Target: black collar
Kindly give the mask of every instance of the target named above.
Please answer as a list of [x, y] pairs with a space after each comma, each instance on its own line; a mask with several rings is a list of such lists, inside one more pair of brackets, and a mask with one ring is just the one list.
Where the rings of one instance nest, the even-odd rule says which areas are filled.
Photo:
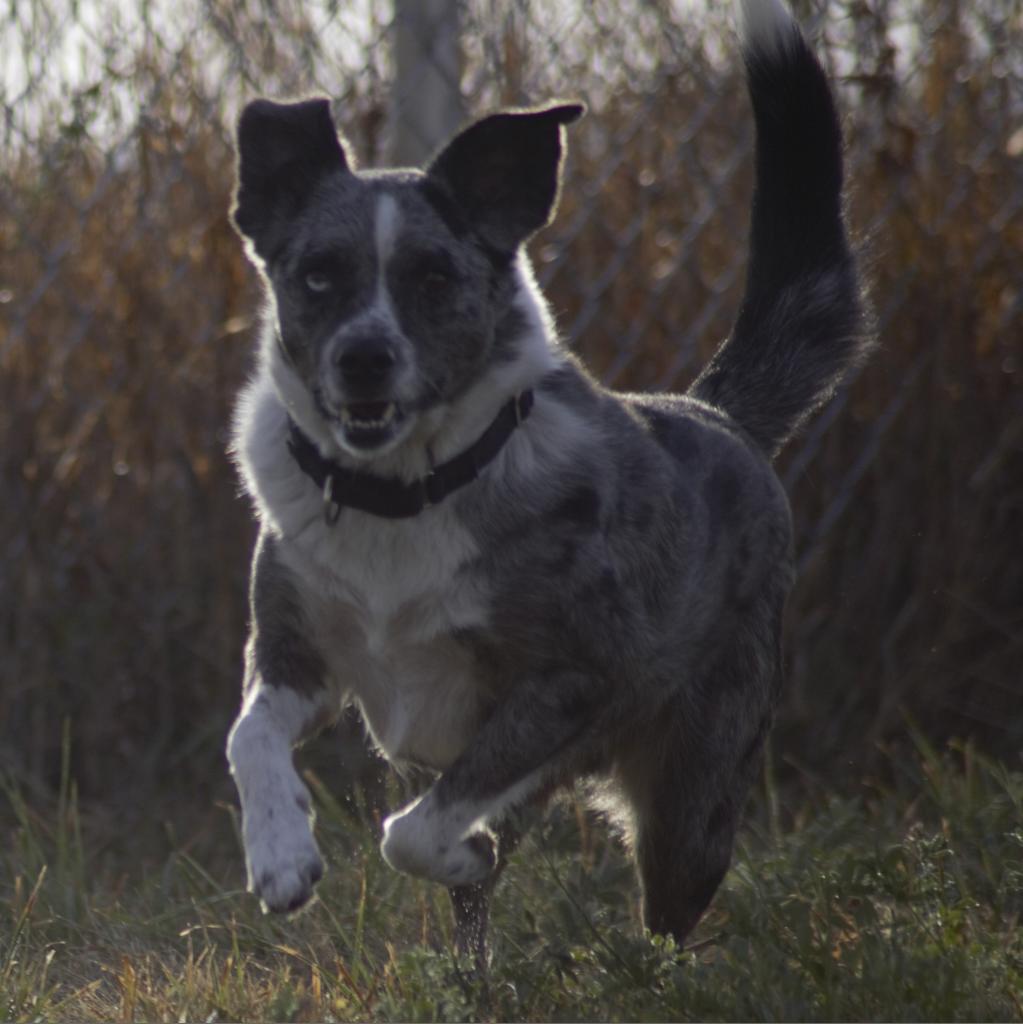
[[493, 460], [516, 428], [529, 416], [533, 403], [533, 392], [527, 389], [509, 400], [474, 444], [450, 460], [435, 467], [428, 476], [408, 483], [394, 478], [386, 478], [345, 468], [323, 457], [315, 445], [289, 417], [290, 435], [287, 444], [292, 455], [303, 472], [314, 481], [323, 494], [325, 518], [329, 526], [335, 523], [343, 507], [350, 507], [384, 518], [412, 518], [426, 508], [439, 503], [452, 492], [476, 479], [482, 469]]

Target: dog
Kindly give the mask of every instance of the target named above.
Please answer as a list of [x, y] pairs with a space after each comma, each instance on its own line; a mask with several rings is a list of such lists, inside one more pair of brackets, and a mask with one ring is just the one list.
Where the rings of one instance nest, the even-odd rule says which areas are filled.
[[293, 747], [355, 704], [377, 748], [396, 766], [419, 765], [437, 776], [425, 794], [385, 819], [381, 851], [391, 867], [450, 888], [459, 951], [483, 958], [489, 897], [525, 814], [560, 788], [584, 779], [626, 835], [639, 875], [644, 926], [681, 944], [705, 910], [729, 867], [734, 836], [782, 688], [781, 615], [793, 581], [791, 512], [771, 459], [871, 348], [863, 293], [844, 221], [841, 129], [825, 74], [783, 0], [739, 0], [740, 36], [756, 130], [755, 182], [746, 288], [734, 329], [685, 394], [618, 394], [599, 385], [561, 344], [523, 248], [553, 217], [560, 187], [565, 129], [585, 112], [578, 102], [499, 112], [468, 125], [422, 170], [358, 171], [322, 97], [291, 103], [252, 100], [239, 117], [233, 222], [266, 286], [267, 307], [255, 374], [238, 400], [234, 455], [262, 527], [253, 559], [242, 707], [228, 738], [227, 755], [240, 797], [249, 887], [269, 912], [292, 912], [307, 903], [325, 868], [312, 833], [310, 798], [292, 763]]

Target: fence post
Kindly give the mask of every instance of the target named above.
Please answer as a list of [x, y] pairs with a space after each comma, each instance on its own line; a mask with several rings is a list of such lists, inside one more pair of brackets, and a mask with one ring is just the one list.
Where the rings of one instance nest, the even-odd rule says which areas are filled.
[[389, 158], [391, 163], [401, 166], [419, 166], [459, 127], [465, 117], [460, 88], [461, 69], [460, 0], [394, 0], [394, 19], [391, 32], [396, 72], [389, 122]]

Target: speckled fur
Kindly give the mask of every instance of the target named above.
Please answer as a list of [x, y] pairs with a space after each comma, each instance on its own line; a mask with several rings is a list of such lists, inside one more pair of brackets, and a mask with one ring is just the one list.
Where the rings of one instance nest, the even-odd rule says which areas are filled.
[[[838, 218], [779, 282], [756, 268], [774, 266], [757, 226], [775, 202], [770, 169], [759, 177], [748, 300], [735, 333], [689, 395], [622, 395], [601, 387], [559, 343], [521, 245], [553, 215], [559, 183], [563, 129], [581, 110], [567, 106], [488, 117], [457, 137], [425, 171], [355, 172], [321, 100], [294, 105], [255, 103], [242, 117], [236, 223], [266, 281], [269, 304], [257, 372], [239, 403], [235, 432], [238, 464], [263, 528], [254, 564], [245, 700], [228, 749], [242, 799], [251, 886], [270, 910], [289, 910], [309, 899], [319, 870], [303, 792], [285, 752], [349, 703], [356, 703], [378, 748], [395, 764], [415, 763], [438, 773], [431, 790], [386, 821], [382, 851], [391, 866], [446, 884], [454, 896], [460, 947], [482, 956], [487, 901], [519, 811], [580, 778], [621, 823], [635, 855], [649, 928], [684, 939], [727, 870], [734, 835], [781, 689], [780, 619], [792, 579], [790, 511], [769, 457], [863, 351], [855, 270], [838, 213], [812, 209], [805, 216]], [[411, 519], [387, 520], [345, 507], [334, 525], [324, 521], [321, 495], [287, 450], [289, 415], [329, 459], [383, 476], [413, 479], [472, 444], [507, 400], [528, 386], [535, 391], [534, 409], [476, 481]], [[754, 106], [773, 76], [807, 75], [822, 106], [784, 131], [801, 137], [838, 129], [823, 76], [779, 0], [742, 0]], [[398, 404], [399, 424], [371, 451], [354, 443], [341, 414], [354, 386], [337, 368], [353, 337], [389, 359], [373, 394]], [[785, 138], [758, 113], [759, 152]], [[783, 381], [799, 378], [799, 394], [787, 394]]]

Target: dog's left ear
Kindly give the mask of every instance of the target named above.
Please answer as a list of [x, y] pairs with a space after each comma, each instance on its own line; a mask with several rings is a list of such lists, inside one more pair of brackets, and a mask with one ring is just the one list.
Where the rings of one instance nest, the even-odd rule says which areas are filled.
[[534, 110], [501, 112], [479, 120], [457, 135], [436, 157], [427, 169], [428, 175], [443, 186], [468, 217], [475, 231], [492, 247], [511, 256], [523, 241], [551, 221], [558, 197], [563, 151], [563, 126], [572, 123], [586, 112], [581, 103], [568, 103]]

